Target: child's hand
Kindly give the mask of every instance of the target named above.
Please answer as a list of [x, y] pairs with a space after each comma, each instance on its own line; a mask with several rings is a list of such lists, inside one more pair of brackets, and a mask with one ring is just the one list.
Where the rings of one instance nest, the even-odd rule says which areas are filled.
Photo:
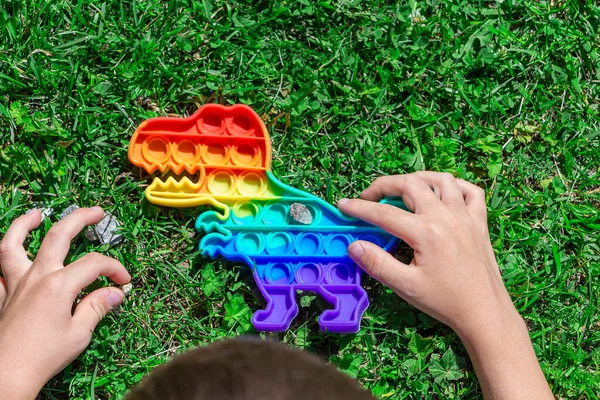
[[[348, 250], [351, 257], [369, 274], [392, 289], [409, 303], [450, 326], [461, 337], [473, 363], [485, 396], [496, 399], [549, 399], [553, 398], [536, 358], [525, 324], [513, 305], [503, 283], [489, 238], [484, 193], [480, 188], [447, 174], [430, 172], [419, 172], [412, 174], [379, 178], [361, 195], [362, 199], [340, 200], [339, 207], [343, 212], [369, 222], [402, 239], [414, 249], [414, 258], [408, 266], [372, 243], [360, 241], [351, 244]], [[385, 196], [401, 196], [411, 213], [390, 205], [375, 203]]]
[[107, 287], [96, 290], [85, 297], [72, 312], [74, 301], [81, 291], [100, 276], [107, 276], [119, 285], [130, 281], [130, 275], [117, 260], [95, 253], [91, 253], [68, 265], [63, 265], [69, 250], [71, 240], [87, 225], [98, 223], [104, 215], [100, 207], [78, 209], [52, 227], [44, 239], [36, 259], [32, 262], [28, 259], [23, 244], [29, 232], [40, 224], [42, 214], [36, 210], [18, 218], [13, 222], [0, 244], [0, 264], [4, 277], [4, 284], [0, 284], [0, 391], [3, 399], [33, 399], [47, 381], [80, 354], [89, 344], [93, 331], [100, 320], [123, 301], [124, 295], [118, 288]]
[[[448, 325], [460, 334], [467, 335], [477, 331], [493, 317], [517, 314], [502, 281], [489, 238], [485, 200], [483, 190], [474, 185], [447, 174], [431, 172], [419, 172], [409, 175], [380, 177], [361, 194], [362, 199], [340, 201], [339, 207], [343, 212], [374, 224], [403, 240], [414, 249], [414, 259], [408, 266], [370, 242], [357, 241], [349, 247], [349, 254], [363, 269], [375, 278], [388, 286], [409, 303]], [[384, 196], [401, 196], [413, 213], [388, 205], [376, 203]]]

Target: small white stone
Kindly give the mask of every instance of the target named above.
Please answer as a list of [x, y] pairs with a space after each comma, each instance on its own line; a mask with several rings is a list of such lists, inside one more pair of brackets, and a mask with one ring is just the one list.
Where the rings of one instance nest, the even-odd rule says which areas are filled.
[[133, 285], [130, 283], [129, 283], [121, 286], [121, 289], [125, 296], [126, 296], [130, 293], [133, 288]]

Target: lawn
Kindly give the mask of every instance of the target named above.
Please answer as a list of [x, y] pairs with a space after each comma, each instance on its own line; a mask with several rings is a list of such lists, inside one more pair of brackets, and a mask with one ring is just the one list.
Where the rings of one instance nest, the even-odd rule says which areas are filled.
[[[590, 1], [408, 1], [254, 1], [4, 0], [0, 15], [0, 233], [5, 232], [11, 220], [36, 204], [54, 207], [55, 213], [30, 237], [29, 250], [34, 255], [46, 231], [69, 204], [101, 205], [123, 222], [124, 243], [112, 248], [95, 246], [81, 235], [72, 245], [71, 260], [95, 250], [119, 259], [132, 272], [134, 287], [125, 304], [100, 324], [87, 351], [44, 387], [43, 399], [118, 399], [152, 369], [187, 348], [254, 331], [250, 323], [251, 312], [264, 305], [245, 266], [201, 258], [193, 219], [205, 208], [181, 210], [152, 206], [142, 194], [152, 177], [127, 162], [129, 137], [141, 121], [158, 115], [188, 116], [204, 103], [249, 104], [263, 117], [272, 138], [274, 174], [286, 183], [318, 195], [330, 202], [357, 195], [377, 176], [425, 169], [451, 172], [486, 189], [492, 242], [509, 292], [526, 321], [539, 359], [557, 398], [596, 398], [600, 390], [600, 250], [598, 209], [600, 205], [600, 52], [600, 8]], [[318, 330], [317, 316], [328, 305], [313, 296], [303, 296], [300, 314], [287, 333], [268, 336], [321, 355], [384, 399], [480, 398], [481, 392], [464, 348], [453, 331], [398, 299], [392, 292], [370, 279], [366, 283], [371, 302], [358, 335], [325, 334]]]

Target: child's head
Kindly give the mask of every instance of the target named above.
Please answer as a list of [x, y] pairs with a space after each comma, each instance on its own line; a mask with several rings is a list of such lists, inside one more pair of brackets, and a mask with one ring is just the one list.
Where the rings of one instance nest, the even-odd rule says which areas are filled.
[[206, 347], [198, 348], [175, 357], [171, 362], [157, 368], [129, 393], [125, 400], [313, 400], [373, 400], [372, 396], [349, 377], [334, 368], [323, 363], [313, 355], [273, 342], [245, 338], [219, 342]]

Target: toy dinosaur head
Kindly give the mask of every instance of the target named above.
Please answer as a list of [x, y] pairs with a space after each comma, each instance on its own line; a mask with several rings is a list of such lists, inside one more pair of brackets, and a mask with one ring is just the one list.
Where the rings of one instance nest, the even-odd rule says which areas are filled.
[[[130, 142], [128, 153], [129, 161], [150, 173], [171, 171], [178, 176], [170, 176], [164, 180], [157, 176], [146, 190], [146, 197], [153, 204], [172, 207], [192, 207], [204, 204], [210, 204], [225, 210], [227, 205], [246, 199], [268, 198], [272, 195], [267, 174], [271, 161], [271, 150], [270, 141], [266, 127], [260, 118], [250, 107], [240, 104], [228, 107], [216, 104], [206, 104], [191, 116], [186, 118], [159, 117], [144, 121], [136, 130]], [[199, 177], [195, 182], [186, 176], [181, 176], [185, 171]]]

